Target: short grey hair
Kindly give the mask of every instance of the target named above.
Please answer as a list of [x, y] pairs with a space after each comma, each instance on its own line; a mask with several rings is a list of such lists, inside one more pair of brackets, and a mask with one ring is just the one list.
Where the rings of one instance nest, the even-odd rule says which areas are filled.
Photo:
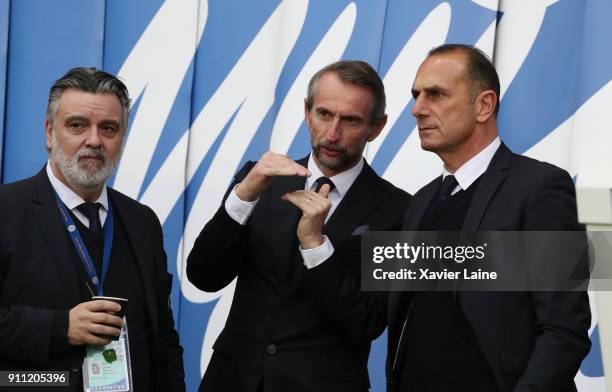
[[46, 118], [49, 123], [53, 126], [56, 116], [60, 99], [64, 91], [71, 89], [96, 94], [112, 94], [117, 97], [123, 109], [124, 126], [127, 128], [131, 102], [127, 88], [124, 83], [115, 76], [111, 74], [93, 67], [78, 67], [70, 70], [63, 76], [59, 79], [55, 81], [50, 90], [48, 102]]
[[325, 74], [329, 73], [333, 73], [343, 82], [364, 87], [371, 91], [374, 100], [371, 111], [369, 120], [370, 124], [376, 124], [385, 117], [386, 99], [383, 82], [378, 74], [371, 65], [363, 61], [351, 60], [342, 60], [333, 63], [319, 70], [311, 79], [308, 86], [307, 98], [305, 99], [307, 109], [310, 111], [314, 102], [314, 97], [319, 79]]

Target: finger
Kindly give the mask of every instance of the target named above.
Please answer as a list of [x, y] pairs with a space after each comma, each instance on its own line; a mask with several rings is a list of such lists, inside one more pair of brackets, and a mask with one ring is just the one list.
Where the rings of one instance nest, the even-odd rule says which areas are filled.
[[115, 326], [120, 328], [123, 324], [123, 319], [117, 316], [100, 312], [92, 313], [91, 322], [95, 324], [102, 324], [111, 326]]
[[290, 202], [300, 209], [304, 214], [314, 214], [318, 213], [323, 212], [328, 208], [329, 202], [326, 198], [322, 197], [315, 193], [310, 191], [301, 190], [287, 193], [282, 196], [282, 200]]
[[262, 160], [262, 165], [267, 168], [287, 168], [293, 170], [302, 175], [306, 174], [310, 175], [310, 173], [306, 167], [302, 165], [291, 159], [285, 155], [273, 154], [265, 160]]
[[296, 191], [289, 193], [287, 193], [282, 196], [282, 200], [286, 201], [291, 203], [301, 210], [303, 213], [310, 212], [312, 208], [311, 204], [313, 200], [313, 197], [308, 195], [306, 191], [300, 190], [301, 191]]
[[108, 339], [100, 337], [90, 333], [87, 333], [87, 334], [83, 336], [82, 341], [84, 344], [98, 346], [105, 346], [107, 345], [112, 341]]
[[[309, 190], [297, 191], [302, 193], [298, 196], [306, 198], [307, 202], [312, 205], [317, 206], [324, 207], [330, 203], [326, 196], [329, 192], [329, 185], [324, 185], [319, 191], [319, 193]], [[323, 190], [326, 186], [326, 190]]]
[[87, 302], [88, 306], [87, 307], [88, 310], [94, 312], [117, 312], [121, 311], [121, 305], [111, 301], [103, 300], [96, 300], [94, 301]]
[[122, 329], [102, 324], [91, 324], [88, 329], [90, 333], [99, 337], [102, 335], [113, 336], [119, 337], [121, 330]]
[[273, 164], [268, 165], [262, 168], [262, 174], [266, 176], [292, 176], [309, 177], [311, 174], [307, 168], [292, 161], [287, 162], [281, 162], [283, 163], [276, 162]]

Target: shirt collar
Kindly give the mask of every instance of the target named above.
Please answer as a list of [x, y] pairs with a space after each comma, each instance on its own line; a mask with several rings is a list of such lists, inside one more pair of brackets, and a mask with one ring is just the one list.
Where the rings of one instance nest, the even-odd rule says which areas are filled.
[[455, 177], [461, 189], [464, 190], [468, 189], [486, 170], [490, 163], [495, 153], [501, 144], [500, 138], [496, 137], [490, 144], [460, 167], [455, 173], [451, 173], [443, 167], [443, 178], [450, 174], [454, 174]]
[[[361, 172], [364, 166], [364, 161], [362, 157], [358, 163], [351, 168], [336, 175], [329, 178], [333, 181], [335, 187], [334, 191], [337, 191], [342, 198], [352, 185]], [[315, 181], [322, 176], [325, 176], [318, 167], [311, 154], [308, 161], [308, 169], [312, 175], [306, 179], [306, 189], [314, 190]]]
[[[86, 201], [82, 198], [55, 176], [50, 166], [50, 162], [47, 162], [46, 169], [47, 175], [53, 188], [58, 195], [60, 199], [70, 211], [74, 209]], [[100, 195], [96, 202], [101, 204], [106, 212], [108, 210], [108, 196], [106, 186], [104, 186]]]

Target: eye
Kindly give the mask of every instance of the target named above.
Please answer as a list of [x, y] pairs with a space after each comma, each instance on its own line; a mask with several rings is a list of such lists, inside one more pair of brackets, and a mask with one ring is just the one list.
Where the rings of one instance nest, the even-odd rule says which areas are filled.
[[345, 123], [348, 125], [352, 126], [356, 126], [360, 124], [362, 122], [360, 118], [351, 116], [348, 116], [344, 118]]
[[99, 127], [101, 131], [110, 136], [112, 136], [116, 134], [120, 131], [120, 125], [117, 123], [113, 121], [109, 121], [107, 122], [102, 122]]
[[442, 97], [443, 96], [442, 92], [436, 90], [429, 92], [429, 96], [433, 99], [438, 99]]
[[317, 112], [317, 116], [321, 119], [328, 119], [331, 117], [331, 113], [329, 111], [322, 109], [318, 109]]

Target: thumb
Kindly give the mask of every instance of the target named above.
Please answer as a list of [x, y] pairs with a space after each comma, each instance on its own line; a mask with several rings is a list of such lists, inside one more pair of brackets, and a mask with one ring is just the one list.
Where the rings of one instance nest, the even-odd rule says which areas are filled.
[[318, 193], [320, 195], [327, 198], [328, 195], [331, 189], [330, 185], [328, 184], [324, 184], [320, 189]]

